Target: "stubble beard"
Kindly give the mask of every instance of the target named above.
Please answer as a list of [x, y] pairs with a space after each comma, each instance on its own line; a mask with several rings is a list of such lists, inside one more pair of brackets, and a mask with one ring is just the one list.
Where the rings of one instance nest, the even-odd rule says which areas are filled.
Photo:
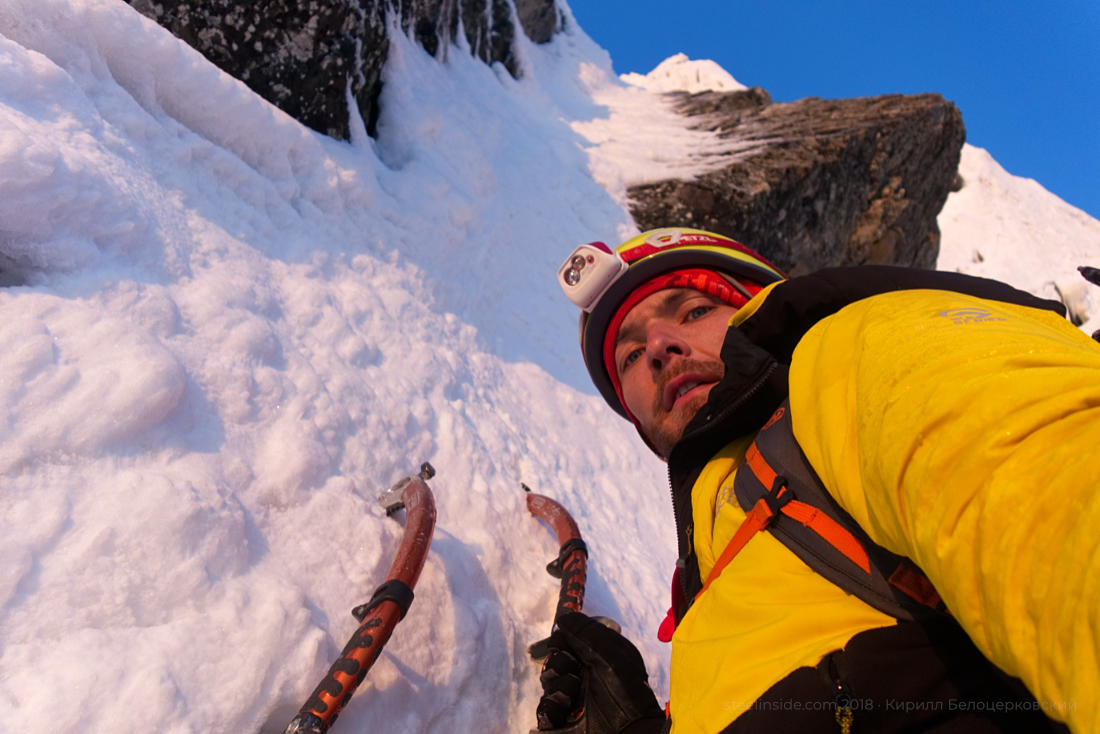
[[653, 416], [662, 418], [651, 430], [646, 432], [647, 437], [658, 455], [667, 460], [673, 448], [680, 440], [686, 427], [709, 399], [710, 389], [690, 397], [688, 401], [676, 404], [670, 412], [665, 412], [662, 407], [664, 391], [669, 382], [685, 372], [693, 372], [703, 377], [703, 382], [718, 382], [724, 374], [724, 364], [718, 360], [692, 360], [681, 361], [672, 372], [662, 377], [658, 384], [658, 390], [655, 399]]

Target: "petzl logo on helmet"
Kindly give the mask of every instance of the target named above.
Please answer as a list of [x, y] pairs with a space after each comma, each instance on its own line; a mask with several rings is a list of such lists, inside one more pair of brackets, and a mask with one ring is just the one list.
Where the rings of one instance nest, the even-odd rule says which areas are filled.
[[653, 231], [622, 247], [618, 251], [625, 262], [632, 263], [669, 250], [676, 250], [680, 248], [703, 247], [713, 247], [728, 248], [732, 246], [741, 247], [730, 240], [702, 232], [687, 231], [677, 228], [667, 228]]
[[728, 246], [730, 242], [705, 233], [685, 232], [680, 229], [670, 228], [653, 231], [643, 240], [646, 247], [640, 244], [634, 249], [643, 250], [648, 253], [680, 246], [705, 245]]
[[645, 240], [646, 243], [655, 247], [660, 248], [671, 246], [678, 244], [684, 236], [682, 231], [678, 229], [665, 229], [652, 232]]

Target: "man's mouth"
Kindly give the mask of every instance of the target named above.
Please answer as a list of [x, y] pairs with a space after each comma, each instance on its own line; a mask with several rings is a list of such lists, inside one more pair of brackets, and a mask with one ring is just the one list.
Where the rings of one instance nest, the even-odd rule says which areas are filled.
[[663, 396], [663, 407], [666, 412], [671, 411], [682, 398], [697, 388], [713, 385], [714, 381], [700, 375], [684, 375], [673, 379], [666, 387]]
[[676, 393], [676, 398], [677, 400], [692, 389], [703, 383], [691, 381], [680, 387]]

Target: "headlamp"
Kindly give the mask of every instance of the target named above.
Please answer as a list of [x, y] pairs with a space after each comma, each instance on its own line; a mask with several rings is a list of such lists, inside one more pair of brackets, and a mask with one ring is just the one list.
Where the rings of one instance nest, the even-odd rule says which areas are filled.
[[593, 242], [577, 247], [567, 258], [558, 271], [558, 282], [569, 300], [586, 312], [591, 312], [599, 300], [627, 269], [628, 265], [617, 252], [613, 252], [604, 242]]

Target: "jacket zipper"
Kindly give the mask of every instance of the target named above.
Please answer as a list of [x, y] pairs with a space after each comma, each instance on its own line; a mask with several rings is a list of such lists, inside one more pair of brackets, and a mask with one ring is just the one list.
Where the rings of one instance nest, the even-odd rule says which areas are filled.
[[840, 650], [828, 655], [824, 661], [831, 690], [834, 696], [835, 708], [834, 717], [842, 734], [850, 734], [854, 722], [853, 697], [850, 690], [843, 680], [838, 670], [837, 655], [844, 655]]
[[[681, 525], [679, 512], [677, 506], [675, 488], [672, 481], [671, 464], [667, 464], [667, 470], [669, 487], [678, 543], [681, 535], [681, 526], [686, 542], [686, 549], [685, 554], [678, 557], [675, 565], [681, 570], [680, 577], [680, 584], [686, 606], [685, 610], [691, 606], [694, 601], [690, 592], [689, 581], [687, 577], [687, 570], [688, 560], [695, 555], [693, 544], [693, 523]], [[760, 390], [778, 366], [778, 362], [773, 359], [760, 377], [732, 404], [722, 412], [732, 413]], [[705, 430], [715, 416], [711, 415], [706, 417], [706, 423], [699, 431]]]

